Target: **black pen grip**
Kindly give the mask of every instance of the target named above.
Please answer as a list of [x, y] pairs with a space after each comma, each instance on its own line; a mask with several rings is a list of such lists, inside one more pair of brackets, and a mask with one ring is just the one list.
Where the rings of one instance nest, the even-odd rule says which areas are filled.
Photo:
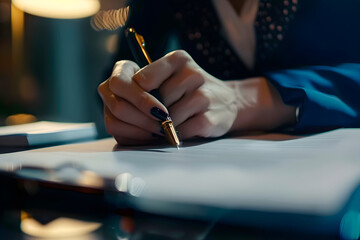
[[[150, 63], [145, 56], [140, 45], [139, 44], [136, 38], [136, 33], [132, 31], [126, 30], [125, 32], [125, 36], [127, 40], [130, 50], [134, 58], [136, 63], [138, 64], [141, 69]], [[150, 91], [151, 96], [152, 95], [161, 102], [162, 102], [162, 99], [158, 89], [153, 89], [155, 90]]]

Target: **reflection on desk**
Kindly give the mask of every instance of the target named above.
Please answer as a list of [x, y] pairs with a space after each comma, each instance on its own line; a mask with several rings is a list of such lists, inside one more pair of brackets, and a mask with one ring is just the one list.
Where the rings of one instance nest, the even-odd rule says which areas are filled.
[[[66, 214], [56, 213], [50, 211], [32, 210], [30, 216], [30, 213], [22, 211], [18, 229], [13, 225], [10, 229], [8, 223], [6, 228], [0, 228], [0, 235], [9, 239], [63, 239], [92, 240], [109, 239], [132, 240], [208, 240], [257, 239], [338, 239], [337, 236], [310, 234], [285, 230], [279, 231], [257, 228], [248, 228], [241, 226], [224, 224], [214, 221], [198, 221], [186, 219], [182, 219], [156, 215], [140, 213], [120, 213], [108, 215], [104, 218], [84, 218], [84, 216], [75, 218], [69, 218]], [[44, 216], [48, 220], [44, 221]], [[50, 221], [49, 214], [52, 218]]]

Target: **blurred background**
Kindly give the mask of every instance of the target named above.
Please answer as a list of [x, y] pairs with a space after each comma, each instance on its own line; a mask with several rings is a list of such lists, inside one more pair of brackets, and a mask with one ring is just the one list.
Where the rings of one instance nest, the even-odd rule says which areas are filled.
[[5, 125], [8, 116], [21, 113], [34, 115], [37, 120], [44, 120], [70, 122], [80, 122], [99, 121], [102, 116], [102, 110], [99, 106], [101, 102], [97, 94], [97, 85], [107, 78], [106, 71], [112, 64], [112, 55], [116, 51], [118, 30], [113, 28], [113, 31], [100, 30], [94, 24], [94, 17], [102, 12], [124, 7], [124, 0], [110, 0], [0, 0], [0, 125]]

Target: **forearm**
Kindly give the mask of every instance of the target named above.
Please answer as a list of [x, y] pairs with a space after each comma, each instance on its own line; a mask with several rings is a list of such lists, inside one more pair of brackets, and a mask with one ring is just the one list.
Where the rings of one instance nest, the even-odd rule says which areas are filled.
[[271, 130], [285, 126], [293, 126], [296, 122], [296, 107], [284, 104], [276, 89], [263, 77], [254, 78], [238, 81], [231, 81], [225, 82], [235, 91], [237, 108], [238, 109], [237, 116], [231, 128], [231, 131], [248, 130]]
[[298, 132], [317, 131], [321, 131], [333, 128], [344, 127], [360, 127], [360, 100], [359, 96], [360, 88], [360, 64], [354, 63], [350, 64], [341, 64], [334, 66], [312, 66], [296, 69], [281, 70], [267, 73], [266, 77], [275, 87], [286, 104], [295, 106], [299, 106], [299, 114], [297, 123], [294, 130]]

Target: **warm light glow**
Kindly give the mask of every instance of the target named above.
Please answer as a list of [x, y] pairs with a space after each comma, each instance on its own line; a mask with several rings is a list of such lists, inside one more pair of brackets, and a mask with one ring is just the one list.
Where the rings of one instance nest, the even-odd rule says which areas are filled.
[[60, 217], [53, 220], [45, 224], [43, 224], [36, 220], [26, 213], [24, 214], [22, 213], [21, 225], [20, 226], [22, 231], [28, 235], [32, 237], [48, 239], [84, 239], [89, 239], [89, 234], [99, 229], [102, 225], [101, 223], [84, 221], [70, 218]]
[[11, 7], [11, 20], [12, 48], [12, 56], [13, 76], [14, 86], [18, 86], [18, 78], [19, 80], [22, 73], [21, 69], [23, 69], [23, 49], [24, 43], [23, 45], [24, 37], [24, 12], [17, 8], [12, 4]]
[[15, 45], [14, 47], [18, 48], [22, 46], [23, 35], [24, 29], [24, 13], [12, 5], [11, 8], [11, 18], [12, 34], [12, 38], [14, 42], [12, 43]]
[[12, 0], [12, 3], [18, 8], [22, 10], [27, 13], [38, 16], [50, 18], [68, 19], [81, 18], [87, 17], [93, 15], [100, 10], [100, 4], [98, 0]]

